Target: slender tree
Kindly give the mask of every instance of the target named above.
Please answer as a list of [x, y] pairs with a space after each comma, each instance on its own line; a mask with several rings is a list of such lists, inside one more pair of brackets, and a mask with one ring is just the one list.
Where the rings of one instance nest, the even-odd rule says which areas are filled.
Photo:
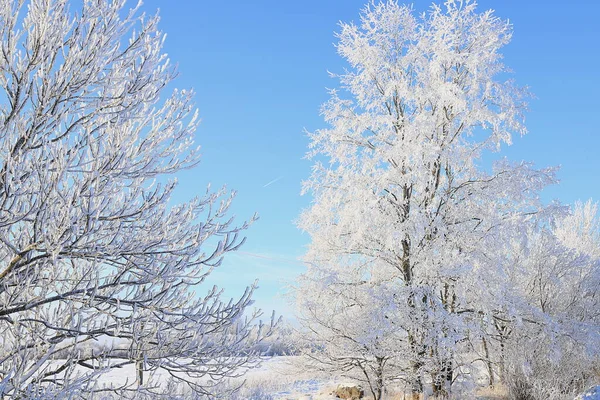
[[[219, 289], [200, 286], [226, 253], [236, 250], [244, 240], [239, 236], [248, 224], [235, 225], [227, 215], [232, 197], [223, 190], [207, 193], [185, 204], [171, 205], [170, 198], [177, 184], [172, 175], [199, 162], [192, 140], [197, 122], [190, 91], [176, 90], [167, 99], [158, 97], [176, 73], [161, 49], [164, 36], [157, 28], [158, 17], [141, 14], [137, 7], [128, 11], [123, 0], [87, 0], [70, 8], [67, 0], [0, 1], [0, 7], [0, 241], [0, 398], [92, 398], [95, 391], [110, 392], [117, 398], [186, 391], [212, 397], [220, 380], [242, 373], [256, 359], [247, 349], [265, 333], [251, 332], [257, 313], [246, 313], [253, 287], [236, 301], [222, 302]], [[99, 379], [111, 369], [135, 364], [136, 376], [117, 384]], [[157, 372], [165, 379], [161, 385], [152, 377]]]
[[[511, 40], [511, 26], [489, 11], [478, 13], [474, 2], [447, 1], [443, 6], [433, 5], [425, 15], [417, 16], [412, 8], [392, 1], [366, 6], [359, 25], [342, 23], [337, 49], [350, 68], [338, 77], [342, 88], [331, 90], [331, 99], [323, 105], [322, 114], [330, 127], [311, 133], [310, 155], [316, 159], [310, 178], [303, 187], [314, 196], [313, 204], [301, 216], [298, 225], [312, 236], [306, 258], [310, 266], [295, 292], [301, 320], [315, 343], [308, 354], [333, 370], [343, 367], [359, 377], [368, 364], [369, 378], [375, 397], [380, 398], [387, 381], [402, 380], [415, 395], [428, 391], [436, 395], [447, 395], [458, 376], [473, 360], [469, 359], [475, 338], [481, 337], [499, 307], [497, 297], [505, 280], [502, 265], [489, 258], [507, 232], [542, 209], [537, 197], [540, 189], [554, 181], [553, 170], [536, 170], [526, 163], [512, 164], [501, 158], [492, 168], [482, 168], [481, 155], [500, 150], [502, 144], [510, 144], [513, 134], [524, 135], [523, 114], [527, 92], [506, 79], [507, 68], [502, 64], [500, 49]], [[332, 313], [331, 304], [343, 311]]]

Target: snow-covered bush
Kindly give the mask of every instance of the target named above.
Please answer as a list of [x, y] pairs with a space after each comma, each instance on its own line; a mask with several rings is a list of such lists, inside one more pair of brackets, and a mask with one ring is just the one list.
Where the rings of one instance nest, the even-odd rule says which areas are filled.
[[511, 258], [515, 263], [515, 268], [511, 271], [513, 287], [516, 291], [515, 301], [524, 302], [519, 307], [519, 321], [507, 325], [510, 331], [504, 343], [506, 350], [502, 361], [505, 368], [505, 381], [512, 392], [526, 393], [532, 400], [553, 399], [571, 399], [591, 384], [597, 383], [600, 378], [597, 373], [600, 360], [600, 224], [597, 214], [597, 206], [589, 200], [586, 204], [578, 203], [564, 215], [557, 214], [548, 222], [527, 233], [517, 251], [515, 246]]

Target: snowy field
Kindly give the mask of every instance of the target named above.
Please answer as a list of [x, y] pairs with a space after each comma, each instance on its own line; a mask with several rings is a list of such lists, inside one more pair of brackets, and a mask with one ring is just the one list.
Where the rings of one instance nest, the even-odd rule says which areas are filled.
[[[277, 356], [279, 357], [266, 358], [259, 367], [251, 370], [242, 377], [232, 380], [231, 386], [243, 385], [237, 394], [229, 400], [335, 400], [334, 390], [340, 385], [354, 385], [358, 383], [342, 377], [318, 375], [316, 373], [303, 371], [298, 365], [296, 356]], [[113, 387], [135, 382], [135, 369], [132, 364], [124, 367], [107, 371], [101, 378], [101, 384]], [[164, 371], [159, 370], [151, 373], [147, 371], [145, 377], [146, 381], [162, 387], [168, 379], [168, 374]], [[474, 400], [500, 400], [505, 398], [502, 390], [493, 391], [484, 389], [479, 391], [476, 397], [469, 397]], [[393, 400], [401, 400], [408, 399], [402, 392], [393, 389], [387, 394], [386, 399]], [[365, 388], [365, 398], [370, 398], [367, 388]], [[466, 400], [468, 397], [460, 397]]]
[[[237, 400], [247, 399], [260, 400], [332, 400], [338, 399], [332, 392], [340, 385], [352, 385], [357, 384], [345, 378], [333, 376], [320, 376], [300, 370], [296, 363], [297, 359], [293, 356], [286, 357], [275, 357], [268, 359], [258, 368], [249, 372], [245, 377], [246, 382], [239, 395]], [[504, 398], [502, 391], [482, 390], [473, 400], [499, 400]], [[399, 391], [392, 390], [385, 398], [389, 400], [402, 400], [409, 398]], [[370, 398], [366, 387], [365, 392], [366, 399]]]
[[[337, 399], [331, 393], [339, 383], [351, 383], [346, 380], [320, 376], [302, 371], [294, 365], [294, 357], [281, 357], [266, 358], [259, 367], [252, 369], [242, 377], [233, 379], [230, 383], [231, 387], [243, 386], [240, 390], [231, 400], [270, 400], [281, 399], [324, 400]], [[128, 365], [121, 368], [109, 370], [101, 377], [101, 385], [116, 387], [130, 383], [135, 382], [135, 365]], [[168, 372], [162, 370], [144, 373], [148, 384], [154, 384], [162, 387], [169, 378]]]

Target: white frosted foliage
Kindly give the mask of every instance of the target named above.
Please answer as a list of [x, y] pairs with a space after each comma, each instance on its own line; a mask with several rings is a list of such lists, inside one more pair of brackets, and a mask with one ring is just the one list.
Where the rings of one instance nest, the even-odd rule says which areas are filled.
[[[141, 14], [137, 6], [130, 11], [123, 1], [88, 0], [71, 5], [65, 0], [1, 1], [0, 6], [0, 85], [2, 89], [0, 112], [0, 398], [51, 398], [92, 397], [96, 391], [119, 398], [160, 394], [173, 395], [186, 385], [188, 393], [211, 394], [218, 383], [254, 364], [254, 353], [245, 351], [266, 332], [252, 332], [257, 313], [246, 312], [253, 287], [237, 300], [221, 302], [219, 289], [201, 285], [226, 253], [236, 250], [243, 242], [241, 235], [248, 223], [235, 224], [227, 214], [233, 195], [223, 190], [208, 192], [186, 203], [171, 206], [170, 198], [177, 185], [173, 173], [198, 164], [198, 152], [193, 142], [198, 119], [192, 102], [193, 92], [175, 89], [169, 97], [159, 97], [176, 73], [161, 49], [165, 35], [157, 29], [158, 17]], [[121, 386], [105, 387], [96, 382], [108, 370], [135, 363], [137, 376]], [[156, 383], [152, 375], [159, 370], [173, 381]]]
[[[532, 164], [498, 159], [490, 169], [483, 168], [482, 158], [512, 143], [513, 136], [525, 134], [524, 117], [528, 92], [506, 79], [510, 71], [503, 65], [500, 49], [511, 40], [511, 25], [488, 11], [478, 12], [474, 2], [447, 1], [443, 6], [433, 5], [424, 15], [417, 15], [412, 8], [392, 1], [367, 5], [358, 24], [340, 23], [337, 50], [350, 66], [343, 74], [331, 74], [341, 82], [321, 109], [328, 127], [311, 133], [309, 157], [316, 159], [311, 177], [304, 183], [304, 191], [313, 195], [313, 204], [300, 215], [298, 225], [312, 237], [305, 258], [309, 266], [294, 292], [306, 340], [308, 365], [317, 369], [340, 371], [365, 382], [375, 398], [381, 398], [387, 385], [401, 381], [408, 391], [443, 396], [475, 379], [472, 370], [488, 368], [491, 382], [504, 372], [505, 332], [517, 330], [526, 314], [536, 327], [558, 316], [542, 309], [512, 284], [515, 269], [528, 267], [511, 258], [510, 246], [524, 246], [527, 230], [540, 235], [555, 218], [556, 207], [543, 207], [538, 194], [547, 185], [556, 182], [553, 169], [534, 169]], [[556, 262], [576, 262], [565, 255]], [[567, 286], [563, 279], [556, 286]]]

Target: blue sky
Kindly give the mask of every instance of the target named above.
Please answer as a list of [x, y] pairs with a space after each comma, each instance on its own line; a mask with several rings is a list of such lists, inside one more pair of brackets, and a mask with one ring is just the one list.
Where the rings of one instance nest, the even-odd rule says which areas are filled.
[[[289, 318], [290, 311], [279, 294], [303, 267], [298, 260], [310, 238], [296, 229], [293, 222], [310, 201], [309, 196], [300, 196], [301, 181], [309, 177], [311, 163], [303, 158], [309, 142], [303, 130], [311, 131], [325, 126], [318, 109], [327, 98], [326, 87], [335, 87], [336, 81], [328, 77], [327, 71], [341, 72], [345, 66], [333, 47], [338, 21], [356, 21], [366, 1], [349, 0], [257, 1], [232, 0], [224, 2], [199, 0], [178, 1], [146, 0], [142, 9], [150, 14], [160, 7], [161, 29], [168, 34], [164, 50], [179, 67], [180, 74], [173, 87], [194, 89], [202, 121], [197, 133], [197, 141], [202, 147], [203, 158], [199, 168], [181, 173], [177, 200], [183, 201], [203, 192], [209, 182], [216, 188], [225, 184], [239, 193], [231, 210], [241, 222], [257, 212], [261, 218], [247, 231], [248, 241], [239, 252], [227, 257], [221, 267], [211, 275], [211, 283], [225, 288], [225, 297], [235, 296], [258, 277], [260, 288], [255, 294], [256, 305], [269, 313], [273, 309]], [[479, 11], [491, 9], [514, 25], [513, 41], [504, 49], [505, 63], [514, 70], [514, 78], [519, 85], [528, 85], [537, 98], [531, 100], [526, 125], [531, 132], [500, 153], [515, 161], [532, 161], [539, 167], [559, 165], [561, 183], [544, 191], [543, 196], [546, 201], [557, 199], [565, 203], [592, 198], [600, 200], [600, 130], [599, 126], [600, 62], [600, 2], [589, 0], [560, 1], [556, 0], [480, 0]], [[423, 11], [430, 5], [430, 1], [415, 1], [415, 9]]]

